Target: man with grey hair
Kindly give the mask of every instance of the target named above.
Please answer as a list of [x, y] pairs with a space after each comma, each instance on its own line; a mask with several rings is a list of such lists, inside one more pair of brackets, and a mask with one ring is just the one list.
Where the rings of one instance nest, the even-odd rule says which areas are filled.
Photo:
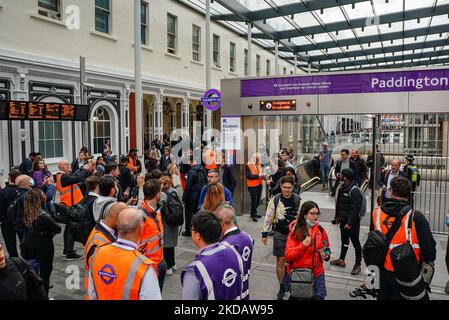
[[407, 176], [404, 172], [400, 171], [400, 161], [394, 158], [391, 162], [391, 169], [386, 171], [380, 178], [379, 185], [382, 189], [382, 194], [384, 199], [386, 200], [391, 198], [391, 194], [390, 185], [392, 180], [396, 177], [401, 176], [407, 179], [408, 180]]
[[99, 248], [92, 257], [91, 266], [89, 273], [88, 290], [89, 298], [93, 300], [162, 300], [154, 263], [143, 255], [138, 250], [138, 244], [143, 232], [143, 222], [141, 212], [136, 208], [128, 208], [119, 212], [117, 218], [118, 238], [116, 242], [112, 244], [107, 244]]
[[228, 204], [223, 204], [215, 211], [215, 215], [220, 222], [221, 226], [221, 242], [225, 242], [235, 247], [242, 258], [243, 262], [243, 266], [242, 295], [240, 299], [249, 300], [249, 278], [251, 267], [252, 256], [254, 244], [254, 241], [251, 236], [237, 227], [234, 222], [235, 216], [234, 208]]

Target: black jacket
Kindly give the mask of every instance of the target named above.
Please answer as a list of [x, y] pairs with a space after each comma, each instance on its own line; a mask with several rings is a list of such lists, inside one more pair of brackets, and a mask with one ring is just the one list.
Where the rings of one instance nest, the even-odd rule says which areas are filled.
[[119, 168], [120, 173], [119, 178], [119, 183], [122, 189], [122, 190], [126, 190], [128, 188], [133, 188], [133, 181], [132, 176], [129, 169], [126, 165], [120, 165]]
[[[335, 168], [335, 174], [339, 174], [341, 173], [341, 169], [342, 161], [340, 158], [339, 160], [337, 160]], [[349, 159], [349, 168], [351, 168], [355, 173], [356, 169], [356, 162], [354, 161], [350, 161]]]
[[[422, 260], [428, 262], [434, 262], [436, 258], [436, 243], [434, 239], [428, 222], [424, 215], [419, 211], [415, 211], [413, 221], [415, 223], [415, 227], [421, 252]], [[382, 207], [382, 211], [388, 215], [396, 218], [401, 211], [404, 207], [410, 204], [406, 201], [402, 201], [394, 199], [389, 199], [383, 203]], [[373, 222], [371, 221], [370, 230], [374, 230]]]
[[9, 300], [28, 300], [28, 296], [27, 291], [25, 279], [20, 270], [12, 260], [7, 258], [5, 268], [0, 269], [0, 301]]
[[167, 172], [167, 168], [170, 163], [172, 163], [171, 155], [170, 157], [169, 155], [168, 159], [164, 156], [166, 155], [162, 155], [160, 159], [159, 168], [159, 170], [165, 173]]
[[235, 178], [230, 166], [225, 164], [222, 168], [223, 168], [223, 175], [222, 182], [225, 187], [229, 189], [231, 193], [233, 193], [235, 189], [237, 184], [237, 180]]
[[350, 159], [350, 168], [354, 169], [355, 177], [354, 175], [354, 180], [357, 184], [364, 180], [362, 179], [368, 178], [368, 168], [364, 159], [358, 156], [355, 160], [351, 158]]
[[51, 216], [42, 209], [37, 219], [33, 224], [32, 230], [26, 228], [26, 232], [27, 236], [32, 238], [41, 236], [45, 236], [51, 239], [57, 234], [61, 232], [61, 228], [55, 221]]
[[359, 214], [363, 198], [362, 194], [356, 190], [352, 190], [351, 194], [349, 194], [355, 183], [354, 182], [346, 186], [342, 185], [338, 192], [336, 204], [336, 218], [338, 218], [339, 222], [344, 225], [347, 224], [352, 226], [357, 225], [360, 221]]
[[0, 190], [0, 222], [1, 222], [5, 221], [6, 217], [6, 212], [8, 208], [19, 195], [18, 191], [18, 187], [15, 185], [7, 185], [5, 188]]
[[[390, 169], [381, 174], [379, 182], [379, 187], [387, 186], [388, 181], [391, 171], [391, 169]], [[400, 171], [399, 172], [399, 176], [402, 177], [409, 179], [408, 178], [408, 177], [404, 172]]]
[[32, 160], [28, 158], [27, 158], [20, 164], [19, 168], [19, 172], [20, 170], [21, 174], [23, 174], [31, 176], [32, 166]]
[[93, 213], [93, 205], [95, 201], [97, 198], [96, 196], [87, 194], [80, 203], [87, 206], [87, 217], [85, 217], [86, 224], [87, 224], [89, 229], [89, 233], [95, 226], [97, 222], [95, 221]]
[[198, 210], [198, 206], [200, 194], [202, 189], [207, 183], [207, 179], [205, 171], [201, 165], [197, 165], [193, 167], [188, 171], [186, 185], [183, 195], [183, 201], [189, 209], [195, 212]]

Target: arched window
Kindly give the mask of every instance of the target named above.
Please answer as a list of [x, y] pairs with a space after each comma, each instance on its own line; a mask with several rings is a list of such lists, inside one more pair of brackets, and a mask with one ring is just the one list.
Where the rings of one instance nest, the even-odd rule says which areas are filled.
[[103, 107], [98, 107], [95, 111], [93, 118], [94, 142], [94, 154], [102, 153], [106, 140], [109, 140], [112, 144], [111, 137], [111, 118], [109, 113], [107, 109]]

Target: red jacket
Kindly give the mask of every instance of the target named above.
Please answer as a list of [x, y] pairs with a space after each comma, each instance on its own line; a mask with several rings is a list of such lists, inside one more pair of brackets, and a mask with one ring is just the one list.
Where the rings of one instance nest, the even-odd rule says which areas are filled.
[[322, 258], [318, 250], [329, 247], [330, 246], [327, 234], [324, 228], [320, 232], [318, 224], [313, 227], [311, 232], [312, 244], [307, 247], [305, 247], [302, 241], [295, 240], [292, 236], [292, 230], [297, 220], [293, 220], [289, 226], [290, 231], [286, 245], [285, 256], [287, 263], [287, 270], [290, 275], [291, 269], [303, 268], [307, 268], [311, 269], [313, 265], [312, 261], [314, 245], [313, 242], [316, 238], [315, 259], [315, 266], [313, 273], [315, 277], [324, 274], [324, 267]]

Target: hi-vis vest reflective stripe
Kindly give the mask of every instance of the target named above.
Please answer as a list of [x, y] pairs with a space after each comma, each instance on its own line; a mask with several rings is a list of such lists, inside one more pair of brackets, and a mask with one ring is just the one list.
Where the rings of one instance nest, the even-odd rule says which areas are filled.
[[[98, 248], [99, 247], [105, 244], [110, 243], [109, 239], [101, 232], [94, 228], [90, 234], [86, 242], [86, 244], [84, 250], [84, 261], [86, 273], [85, 280], [85, 286], [86, 294], [88, 291], [88, 279], [87, 272], [89, 272], [89, 270], [93, 255]], [[93, 254], [89, 257], [87, 257], [87, 255], [91, 249], [95, 244], [96, 248]], [[87, 294], [85, 296], [85, 300], [89, 300], [89, 298]]]
[[[145, 250], [144, 255], [151, 260], [157, 265], [163, 260], [163, 246], [162, 248], [163, 240], [163, 225], [161, 215], [159, 211], [155, 216], [152, 210], [148, 207], [143, 200], [140, 209], [141, 210], [145, 219], [141, 241], [141, 244], [145, 244]], [[158, 224], [156, 226], [156, 220]]]
[[[256, 168], [256, 165], [250, 162], [248, 162], [247, 165], [250, 171], [250, 174], [253, 175], [260, 175], [262, 171], [261, 168], [261, 166], [259, 164]], [[247, 179], [247, 187], [256, 187], [262, 184], [262, 179], [260, 178], [256, 179]]]
[[[82, 192], [79, 188], [78, 184], [75, 184], [64, 187], [62, 187], [61, 182], [62, 173], [57, 174], [57, 181], [56, 188], [57, 190], [60, 194], [60, 202], [69, 207], [78, 204], [83, 198]], [[72, 201], [72, 187], [73, 189], [73, 204]]]
[[212, 150], [207, 150], [205, 153], [205, 168], [206, 170], [210, 170], [217, 169], [218, 167], [216, 163], [216, 155], [214, 151]]
[[133, 158], [134, 157], [129, 156], [128, 158], [129, 160], [127, 166], [127, 167], [131, 169], [135, 172], [137, 172], [138, 171], [137, 160], [135, 164], [135, 162]]
[[154, 267], [154, 263], [135, 250], [134, 251], [123, 249], [111, 244], [103, 246], [97, 250], [92, 259], [90, 271], [96, 295], [98, 300], [138, 300], [141, 284], [146, 273], [149, 267]]
[[[393, 272], [394, 270], [390, 255], [391, 251], [396, 247], [406, 243], [408, 239], [413, 249], [418, 262], [420, 262], [420, 248], [415, 227], [414, 221], [412, 221], [412, 227], [409, 233], [408, 227], [409, 219], [412, 219], [412, 210], [410, 210], [404, 218], [400, 227], [390, 242], [390, 246], [385, 259], [384, 268], [389, 271]], [[379, 230], [385, 235], [389, 229], [385, 226], [384, 221], [389, 217], [391, 218], [389, 222], [392, 223], [394, 222], [394, 218], [392, 218], [382, 211], [380, 207], [376, 207], [373, 213], [373, 219], [375, 230]]]

